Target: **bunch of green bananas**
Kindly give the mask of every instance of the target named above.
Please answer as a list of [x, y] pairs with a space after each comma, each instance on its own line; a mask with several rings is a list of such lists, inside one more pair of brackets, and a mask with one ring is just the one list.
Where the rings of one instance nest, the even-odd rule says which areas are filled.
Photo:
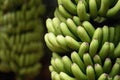
[[[44, 52], [43, 49], [43, 39], [42, 39], [44, 32], [43, 23], [41, 18], [43, 14], [45, 11], [45, 6], [42, 2], [42, 0], [0, 0], [0, 45], [0, 71], [7, 72], [12, 71], [17, 75], [15, 76], [20, 76], [24, 77], [28, 76], [29, 77], [33, 77], [37, 75], [40, 71], [41, 66], [40, 62], [39, 62], [42, 57]], [[32, 76], [31, 74], [32, 72]]]
[[[120, 6], [120, 0], [110, 0], [112, 1], [106, 0], [58, 0], [58, 6], [55, 11], [54, 14], [54, 18], [52, 19], [48, 18], [46, 21], [46, 26], [48, 31], [49, 32], [45, 34], [44, 39], [48, 47], [53, 53], [52, 52], [51, 64], [49, 67], [50, 73], [51, 71], [51, 76], [52, 80], [120, 80], [120, 28], [119, 19], [120, 21], [119, 13], [120, 9], [119, 4]], [[114, 21], [114, 20], [119, 20], [115, 22]]]

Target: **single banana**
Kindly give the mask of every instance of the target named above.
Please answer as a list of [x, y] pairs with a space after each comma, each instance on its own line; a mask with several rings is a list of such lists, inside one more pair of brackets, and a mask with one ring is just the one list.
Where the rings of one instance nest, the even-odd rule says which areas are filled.
[[57, 17], [58, 17], [59, 20], [63, 22], [66, 22], [66, 18], [61, 15], [57, 7], [54, 12], [54, 16]]
[[116, 58], [116, 61], [115, 62], [119, 64], [120, 64], [120, 58]]
[[89, 47], [89, 43], [85, 42], [83, 42], [83, 44], [82, 42], [78, 51], [78, 55], [79, 55], [81, 59], [83, 59], [83, 55], [88, 51]]
[[106, 42], [108, 42], [109, 36], [109, 30], [108, 26], [104, 25], [102, 29], [103, 34], [102, 43], [103, 44]]
[[63, 58], [62, 56], [62, 60], [65, 70], [67, 71], [65, 72], [69, 72], [67, 73], [71, 75], [72, 73], [71, 67], [72, 63], [72, 62], [68, 56], [64, 56]]
[[120, 80], [120, 75], [115, 75], [113, 79], [114, 80]]
[[93, 58], [94, 64], [98, 64], [102, 65], [102, 61], [99, 55], [96, 54]]
[[95, 29], [93, 25], [88, 21], [84, 21], [82, 24], [85, 29], [89, 35], [91, 37], [92, 37], [95, 31]]
[[61, 35], [57, 35], [56, 39], [59, 45], [62, 46], [63, 49], [68, 52], [70, 51], [68, 46], [67, 45], [66, 40], [65, 42], [65, 37], [64, 37]]
[[76, 63], [73, 63], [71, 67], [73, 74], [77, 80], [87, 80], [87, 76], [84, 74]]
[[86, 7], [83, 0], [80, 0], [77, 5], [77, 14], [79, 17], [81, 21], [83, 21], [87, 20], [87, 22], [90, 18], [89, 14], [87, 12]]
[[103, 70], [105, 73], [109, 73], [112, 67], [112, 62], [110, 58], [106, 58], [103, 65]]
[[117, 2], [112, 8], [108, 9], [106, 16], [109, 17], [113, 17], [118, 13], [120, 8], [118, 7], [120, 7], [119, 3], [120, 5], [120, 0], [117, 0]]
[[[86, 42], [90, 43], [91, 40], [90, 37], [86, 31], [82, 26], [78, 26], [80, 27], [77, 27], [77, 32], [78, 36], [82, 42]], [[83, 34], [84, 34], [84, 35], [83, 36]]]
[[90, 17], [94, 19], [95, 18], [96, 18], [98, 14], [97, 9], [97, 5], [96, 0], [89, 0], [89, 5]]
[[110, 47], [108, 57], [112, 58], [111, 59], [115, 58], [113, 57], [114, 55], [115, 46], [113, 42], [112, 44], [110, 41]]
[[99, 46], [98, 40], [97, 39], [93, 39], [90, 44], [89, 51], [90, 56], [93, 57], [94, 57], [98, 50]]
[[115, 28], [113, 27], [109, 27], [109, 39], [107, 39], [111, 42], [113, 42], [115, 34]]
[[68, 18], [66, 22], [66, 24], [67, 24], [70, 31], [77, 37], [78, 37], [77, 33], [76, 29], [77, 31], [77, 26], [76, 25], [72, 19]]
[[98, 27], [94, 32], [92, 39], [97, 39], [100, 45], [102, 39], [103, 31], [102, 33], [102, 28], [100, 28]]
[[56, 34], [55, 28], [54, 28], [52, 20], [49, 18], [46, 20], [46, 25], [48, 32], [52, 32], [52, 33]]
[[63, 72], [60, 72], [59, 77], [60, 75], [60, 80], [76, 80], [76, 79]]
[[69, 30], [69, 26], [68, 26], [63, 22], [61, 22], [60, 25], [60, 29], [63, 35], [66, 36], [70, 36], [74, 38], [75, 39], [77, 39], [72, 32], [72, 31]]
[[93, 65], [92, 59], [88, 53], [85, 53], [83, 56], [83, 60], [86, 68], [88, 65], [94, 66]]
[[114, 51], [114, 56], [113, 57], [115, 58], [120, 57], [120, 42], [119, 42], [116, 47]]
[[113, 77], [118, 74], [120, 73], [120, 64], [116, 63], [115, 63], [112, 68], [109, 74], [109, 76]]
[[95, 75], [96, 77], [94, 69], [91, 65], [88, 65], [86, 69], [86, 74], [88, 79], [91, 80], [95, 80]]
[[102, 74], [101, 74], [99, 78], [96, 80], [107, 80], [108, 74], [104, 73]]
[[51, 20], [53, 21], [53, 25], [57, 34], [57, 35], [62, 34], [60, 30], [60, 23], [61, 23], [59, 19], [56, 17], [55, 17]]
[[103, 68], [102, 67], [99, 63], [96, 63], [94, 66], [94, 68], [96, 75], [97, 78], [100, 77], [100, 76], [103, 72]]
[[114, 42], [115, 46], [116, 45], [120, 42], [120, 37], [119, 39], [120, 35], [120, 31], [119, 33], [120, 27], [120, 25], [116, 24], [118, 25], [115, 25], [115, 29]]
[[58, 4], [59, 13], [60, 11], [61, 15], [65, 17], [66, 18], [72, 18], [72, 15], [66, 10], [65, 9], [61, 3], [59, 6]]
[[19, 61], [18, 65], [19, 63], [19, 67], [24, 67], [25, 55], [25, 54], [21, 55], [20, 56]]
[[[99, 15], [104, 17], [105, 15], [106, 17], [106, 14], [110, 6], [110, 1], [108, 0], [101, 0], [100, 10], [99, 8], [98, 13]], [[106, 6], [106, 4], [107, 4], [107, 5]]]
[[54, 70], [59, 73], [60, 72], [57, 68], [55, 64], [55, 62], [53, 58], [52, 57], [50, 62]]
[[75, 24], [78, 26], [82, 24], [80, 18], [77, 16], [73, 16], [73, 18], [72, 18]]
[[71, 56], [72, 62], [77, 64], [83, 73], [85, 73], [85, 66], [82, 60], [79, 56], [77, 52], [76, 53], [75, 51], [71, 53]]
[[61, 0], [63, 7], [71, 13], [74, 14], [76, 14], [77, 10], [76, 9], [76, 5], [70, 0], [65, 1], [67, 0]]
[[105, 42], [99, 52], [100, 53], [98, 53], [101, 59], [102, 60], [103, 60], [108, 56], [110, 48], [110, 43], [109, 42]]
[[52, 65], [49, 65], [49, 70], [51, 73], [55, 71], [55, 70]]
[[78, 50], [81, 44], [82, 43], [75, 40], [75, 39], [69, 36], [66, 36], [65, 39], [68, 47], [73, 50]]

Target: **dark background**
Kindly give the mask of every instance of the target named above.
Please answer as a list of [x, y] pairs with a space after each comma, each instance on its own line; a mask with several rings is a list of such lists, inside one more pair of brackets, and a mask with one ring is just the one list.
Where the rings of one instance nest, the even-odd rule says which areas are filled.
[[[44, 56], [40, 62], [41, 64], [42, 62], [42, 69], [40, 70], [40, 74], [34, 79], [32, 80], [51, 80], [50, 72], [49, 71], [48, 67], [50, 63], [49, 64], [51, 56], [51, 52], [47, 47], [45, 44], [45, 41], [44, 43], [44, 50], [45, 52]], [[57, 5], [57, 0], [43, 0], [43, 2], [46, 6], [46, 11], [44, 15], [42, 17], [45, 29], [44, 34], [48, 32], [47, 31], [45, 23], [47, 18], [53, 18], [54, 14], [54, 11]], [[9, 73], [0, 72], [0, 80], [16, 80], [15, 77], [14, 73], [11, 72]], [[31, 79], [27, 79], [25, 80], [29, 80]], [[31, 74], [32, 76], [32, 73]]]

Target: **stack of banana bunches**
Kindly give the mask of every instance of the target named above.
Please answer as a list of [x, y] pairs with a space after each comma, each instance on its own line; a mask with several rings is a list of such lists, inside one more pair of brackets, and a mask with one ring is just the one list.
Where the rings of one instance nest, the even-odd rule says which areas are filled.
[[[17, 75], [15, 76], [26, 77], [33, 77], [37, 75], [40, 72], [41, 66], [40, 62], [39, 62], [42, 57], [44, 52], [43, 49], [43, 41], [41, 37], [43, 36], [43, 30], [44, 32], [43, 24], [42, 20], [40, 18], [43, 14], [45, 10], [45, 6], [43, 5], [42, 0], [0, 0], [0, 71], [4, 72], [8, 72], [11, 71], [15, 73]], [[24, 80], [23, 78], [22, 80]]]
[[120, 80], [120, 0], [58, 0], [58, 5], [55, 10], [53, 19], [49, 18], [46, 21], [46, 26], [48, 31], [49, 32], [45, 34], [44, 39], [48, 48], [52, 51], [52, 55], [49, 67], [49, 69], [51, 73], [51, 79], [54, 80]]

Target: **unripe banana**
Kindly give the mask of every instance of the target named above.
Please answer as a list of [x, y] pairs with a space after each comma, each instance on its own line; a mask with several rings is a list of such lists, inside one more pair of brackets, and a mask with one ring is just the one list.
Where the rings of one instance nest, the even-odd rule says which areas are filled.
[[119, 42], [116, 47], [114, 51], [114, 58], [120, 57], [120, 42]]
[[91, 37], [92, 37], [95, 31], [95, 29], [93, 25], [88, 21], [84, 21], [82, 24], [85, 29], [89, 35]]
[[120, 73], [120, 64], [116, 63], [115, 63], [112, 68], [109, 74], [110, 77], [114, 77], [116, 75]]
[[111, 62], [110, 58], [106, 58], [103, 65], [103, 70], [105, 73], [109, 73], [112, 67], [112, 60]]
[[60, 80], [76, 80], [76, 79], [63, 72], [60, 72], [59, 77], [60, 75]]
[[86, 67], [89, 65], [93, 66], [93, 63], [91, 58], [89, 54], [87, 53], [86, 52], [83, 56], [83, 60]]
[[89, 14], [87, 14], [86, 6], [85, 5], [83, 0], [81, 1], [82, 0], [78, 1], [77, 8], [77, 15], [79, 16], [81, 21], [89, 20], [90, 18]]
[[107, 80], [108, 74], [104, 73], [103, 74], [102, 73], [98, 79], [99, 80]]
[[117, 2], [113, 7], [108, 10], [106, 16], [109, 17], [113, 17], [118, 13], [119, 9], [120, 0], [117, 0]]
[[63, 35], [66, 36], [70, 36], [74, 38], [75, 39], [77, 39], [71, 31], [70, 31], [68, 26], [63, 22], [61, 23], [60, 24], [60, 29]]
[[76, 63], [73, 63], [71, 67], [74, 77], [75, 76], [77, 80], [82, 80], [80, 79], [84, 80], [87, 80], [87, 76], [84, 74]]
[[109, 37], [109, 30], [108, 26], [104, 25], [102, 29], [103, 34], [102, 43], [100, 44], [103, 44], [108, 41]]
[[62, 61], [64, 65], [65, 70], [69, 73], [67, 74], [72, 74], [72, 72], [71, 68], [72, 62], [68, 56], [64, 56], [63, 58], [62, 56]]
[[99, 55], [95, 55], [93, 58], [94, 64], [98, 64], [102, 65], [102, 61]]
[[[88, 34], [85, 29], [81, 26], [80, 25], [77, 29], [77, 32], [78, 36], [82, 42], [86, 42], [90, 43], [91, 40]], [[84, 34], [84, 35], [83, 36], [83, 34]]]
[[[101, 3], [100, 8], [98, 12], [99, 15], [101, 16], [105, 16], [108, 10], [110, 5], [110, 1], [108, 0], [101, 0]], [[107, 4], [107, 5], [106, 6], [106, 4]]]
[[85, 73], [85, 66], [82, 60], [79, 56], [77, 52], [75, 52], [75, 51], [71, 53], [71, 56], [72, 62], [77, 64], [81, 70], [81, 71]]
[[102, 33], [102, 28], [97, 28], [94, 33], [92, 39], [97, 39], [100, 45], [102, 39], [103, 31]]
[[109, 57], [112, 59], [115, 57], [113, 57], [114, 55], [115, 46], [114, 43], [110, 43], [110, 48], [108, 56]]
[[109, 39], [107, 39], [111, 42], [113, 42], [115, 33], [115, 28], [113, 27], [109, 27]]
[[66, 22], [66, 24], [67, 24], [69, 29], [74, 35], [78, 37], [78, 35], [76, 29], [77, 31], [77, 26], [76, 25], [73, 21], [72, 19], [68, 18]]
[[113, 80], [119, 80], [120, 79], [120, 75], [115, 75], [117, 76], [114, 76]]
[[91, 57], [95, 56], [96, 52], [97, 53], [99, 46], [98, 40], [97, 39], [93, 39], [90, 44], [89, 51], [89, 53]]
[[97, 17], [97, 5], [96, 0], [89, 0], [89, 7], [90, 13], [90, 17], [95, 18]]
[[81, 25], [81, 21], [79, 17], [77, 16], [73, 16], [73, 18], [72, 18], [74, 22], [77, 26]]
[[110, 49], [110, 45], [109, 42], [105, 42], [99, 52], [100, 53], [98, 53], [101, 58], [101, 60], [104, 60], [108, 55]]
[[67, 44], [70, 49], [74, 50], [78, 50], [81, 44], [82, 43], [75, 40], [75, 39], [69, 36], [66, 36], [65, 39]]
[[78, 54], [82, 60], [84, 54], [88, 51], [89, 47], [89, 43], [85, 42], [83, 42], [83, 44], [82, 42], [78, 51]]
[[63, 17], [64, 16], [66, 18], [72, 18], [72, 15], [68, 12], [66, 11], [62, 4], [61, 3], [58, 7], [59, 11]]
[[103, 72], [103, 69], [101, 65], [98, 63], [97, 62], [94, 66], [95, 71], [97, 79]]
[[92, 66], [90, 65], [88, 65], [86, 69], [86, 74], [88, 79], [91, 80], [95, 80], [95, 72]]

